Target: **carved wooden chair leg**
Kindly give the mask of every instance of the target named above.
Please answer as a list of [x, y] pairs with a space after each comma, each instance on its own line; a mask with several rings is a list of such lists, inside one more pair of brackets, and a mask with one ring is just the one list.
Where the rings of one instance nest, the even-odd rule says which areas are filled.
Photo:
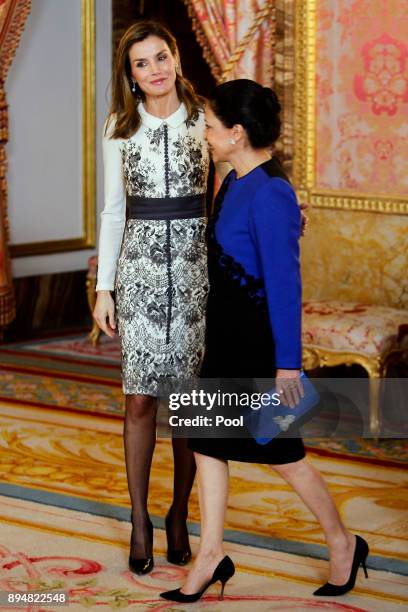
[[380, 412], [380, 385], [381, 381], [379, 377], [370, 376], [369, 382], [370, 386], [370, 433], [374, 436], [375, 440], [378, 440], [381, 427]]
[[374, 440], [378, 441], [381, 429], [381, 425], [380, 396], [381, 377], [382, 367], [381, 361], [377, 358], [375, 361], [366, 366], [369, 377], [369, 399], [370, 421], [370, 433], [374, 436]]
[[[89, 307], [92, 315], [95, 306], [96, 300], [96, 295], [95, 290], [96, 284], [96, 280], [94, 276], [89, 276], [88, 274], [86, 284], [87, 298]], [[100, 329], [95, 320], [93, 320], [93, 324], [91, 332], [87, 336], [94, 347], [98, 342], [100, 334]]]
[[96, 346], [98, 342], [100, 334], [100, 329], [96, 322], [94, 322], [93, 325], [91, 332], [88, 335], [88, 337], [93, 346]]

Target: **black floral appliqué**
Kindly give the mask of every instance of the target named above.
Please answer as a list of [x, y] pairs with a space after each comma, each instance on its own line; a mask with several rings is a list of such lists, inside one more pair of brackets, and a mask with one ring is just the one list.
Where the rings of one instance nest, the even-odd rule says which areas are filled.
[[142, 155], [142, 145], [136, 145], [133, 141], [129, 140], [124, 146], [122, 150], [123, 171], [126, 182], [127, 191], [129, 195], [143, 195], [155, 188], [155, 168], [153, 162], [146, 157]]
[[150, 147], [153, 152], [158, 153], [160, 145], [164, 137], [164, 123], [161, 126], [155, 129], [147, 128], [146, 131], [146, 135], [149, 141]]
[[172, 169], [170, 176], [171, 183], [176, 189], [179, 196], [199, 190], [204, 184], [207, 171], [207, 159], [204, 157], [202, 144], [189, 135], [183, 136], [180, 135], [173, 143], [174, 160], [175, 164]]

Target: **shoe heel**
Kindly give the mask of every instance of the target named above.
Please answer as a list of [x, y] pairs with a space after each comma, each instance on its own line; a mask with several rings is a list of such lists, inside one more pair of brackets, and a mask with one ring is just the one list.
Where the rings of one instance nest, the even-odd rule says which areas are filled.
[[219, 596], [219, 600], [222, 601], [224, 598], [224, 591], [226, 583], [228, 580], [229, 579], [222, 581], [221, 582], [221, 591]]
[[361, 565], [363, 569], [365, 576], [366, 579], [368, 579], [368, 574], [366, 566], [366, 563], [364, 559], [361, 563]]

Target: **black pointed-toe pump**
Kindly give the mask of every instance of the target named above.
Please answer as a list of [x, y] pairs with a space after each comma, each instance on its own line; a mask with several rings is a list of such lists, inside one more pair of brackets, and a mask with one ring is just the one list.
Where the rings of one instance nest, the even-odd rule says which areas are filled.
[[203, 587], [199, 592], [192, 594], [185, 594], [181, 592], [180, 588], [162, 593], [159, 595], [164, 599], [176, 602], [185, 603], [193, 603], [199, 600], [208, 588], [217, 581], [221, 581], [221, 590], [219, 598], [221, 601], [223, 598], [225, 585], [230, 578], [235, 574], [235, 566], [229, 556], [225, 556], [215, 569], [212, 577]]
[[369, 551], [369, 547], [366, 541], [362, 538], [356, 535], [356, 545], [350, 575], [348, 581], [342, 585], [334, 585], [328, 582], [314, 592], [312, 595], [326, 597], [339, 596], [346, 593], [354, 588], [357, 574], [360, 565], [362, 566], [367, 579], [368, 575], [366, 567], [366, 561]]
[[168, 545], [167, 552], [167, 558], [168, 562], [176, 565], [183, 566], [187, 564], [190, 560], [192, 555], [190, 546], [188, 540], [188, 533], [187, 536], [187, 546], [183, 549], [175, 549], [170, 546], [171, 538], [170, 513], [168, 513], [165, 519], [165, 526]]
[[[143, 558], [134, 558], [130, 553], [129, 558], [129, 567], [131, 571], [139, 575], [147, 574], [152, 570], [154, 566], [154, 562], [153, 555]], [[149, 539], [152, 548], [153, 540], [153, 525], [149, 520], [148, 527]], [[132, 538], [133, 536], [133, 529], [132, 531]]]
[[149, 557], [141, 559], [136, 559], [129, 556], [129, 567], [131, 571], [139, 575], [147, 574], [152, 571], [154, 565], [154, 561], [153, 557]]

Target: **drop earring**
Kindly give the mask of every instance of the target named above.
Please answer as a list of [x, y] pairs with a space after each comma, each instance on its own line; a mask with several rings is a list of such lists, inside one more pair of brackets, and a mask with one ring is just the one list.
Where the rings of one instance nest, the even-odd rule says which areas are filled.
[[131, 90], [134, 94], [136, 91], [136, 83], [132, 78], [132, 83]]

